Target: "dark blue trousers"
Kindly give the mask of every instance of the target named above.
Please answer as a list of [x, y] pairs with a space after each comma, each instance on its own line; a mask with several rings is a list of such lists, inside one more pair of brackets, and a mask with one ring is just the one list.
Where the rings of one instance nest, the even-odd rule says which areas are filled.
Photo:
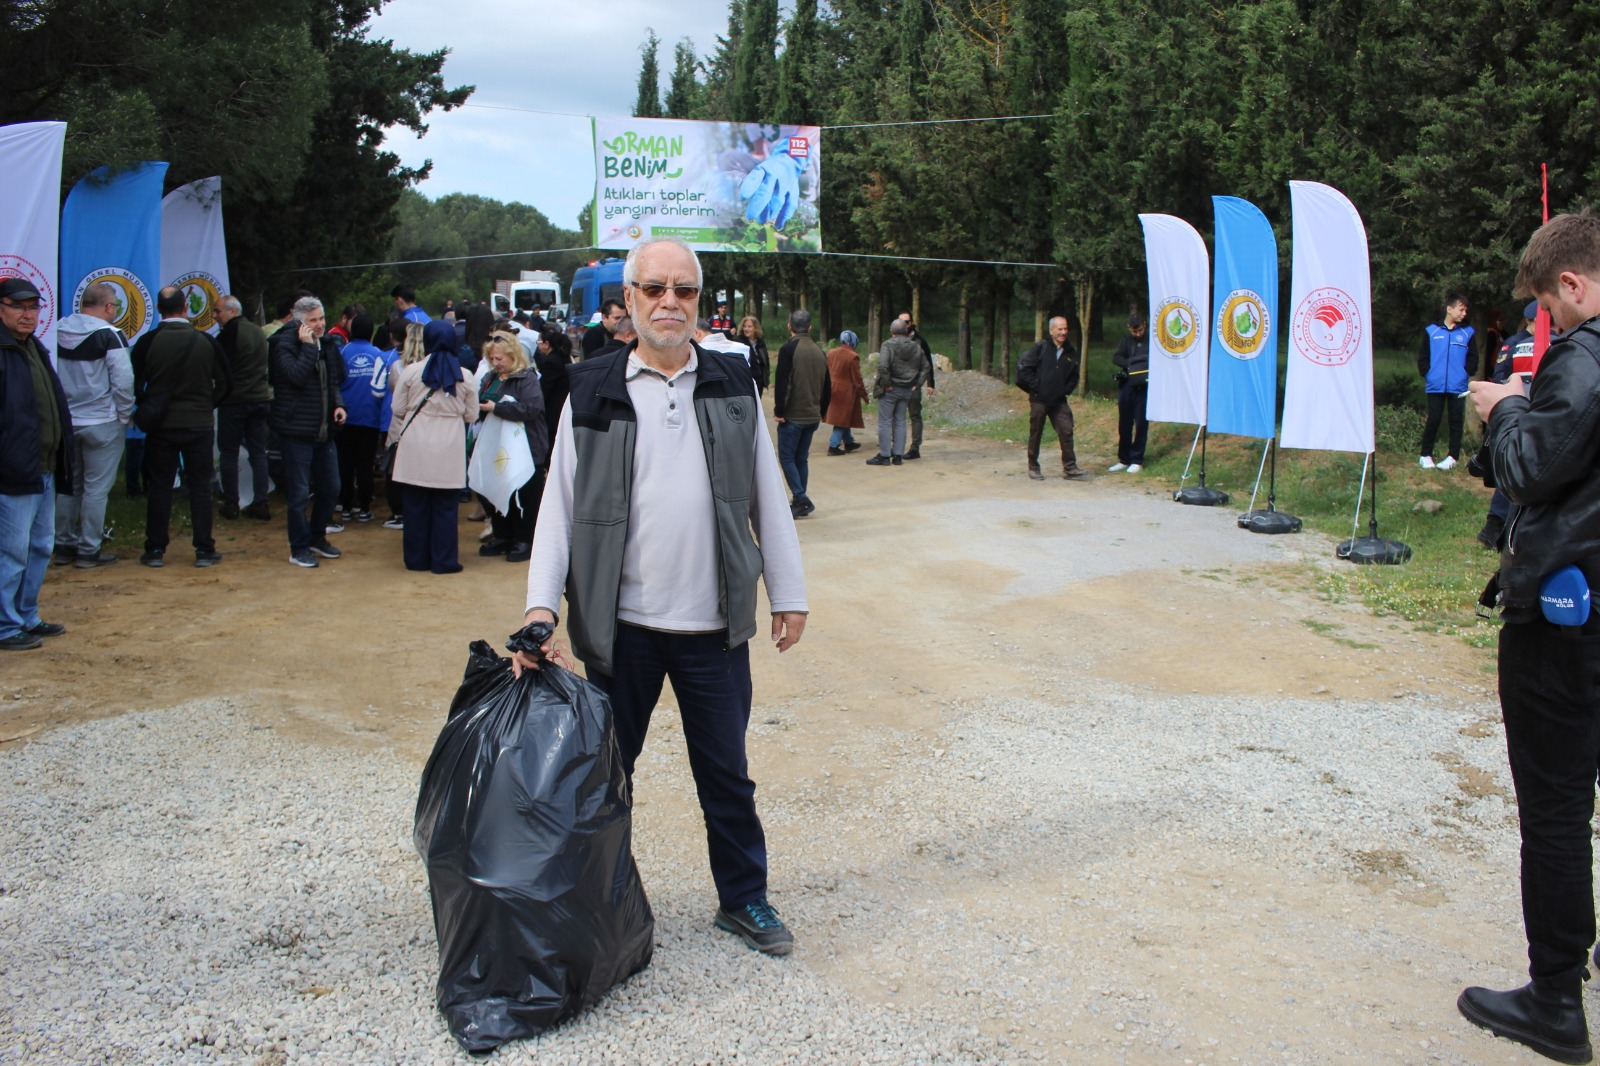
[[407, 570], [430, 570], [435, 573], [455, 573], [460, 567], [458, 556], [458, 514], [460, 490], [402, 485], [405, 521], [403, 532], [403, 553]]
[[745, 740], [753, 700], [747, 643], [725, 651], [725, 633], [670, 633], [618, 623], [613, 660], [614, 676], [591, 672], [588, 678], [609, 695], [611, 701], [619, 750], [630, 781], [665, 679], [670, 679], [677, 698], [690, 764], [707, 830], [710, 867], [722, 907], [732, 910], [767, 895], [767, 859], [764, 832], [755, 808], [755, 785], [748, 775]]

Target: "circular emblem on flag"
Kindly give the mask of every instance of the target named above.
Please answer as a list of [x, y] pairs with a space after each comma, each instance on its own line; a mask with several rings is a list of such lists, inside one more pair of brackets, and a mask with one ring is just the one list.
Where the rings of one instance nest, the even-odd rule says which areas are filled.
[[1156, 332], [1158, 342], [1167, 354], [1176, 358], [1184, 358], [1194, 349], [1197, 339], [1198, 314], [1190, 302], [1181, 298], [1172, 298], [1161, 306], [1156, 316], [1157, 327]]
[[179, 277], [172, 284], [183, 291], [185, 298], [185, 312], [195, 329], [210, 332], [216, 325], [216, 312], [221, 296], [219, 279], [207, 272], [197, 271]]
[[0, 253], [0, 278], [18, 277], [28, 281], [40, 294], [38, 323], [35, 334], [42, 336], [47, 333], [55, 320], [55, 300], [53, 290], [48, 278], [31, 261], [16, 254]]
[[129, 271], [116, 267], [104, 267], [93, 270], [80, 281], [73, 295], [73, 305], [77, 306], [86, 288], [93, 283], [106, 283], [112, 287], [117, 305], [117, 316], [110, 323], [131, 339], [153, 325], [154, 302], [144, 283]]
[[1347, 293], [1335, 287], [1325, 287], [1311, 291], [1296, 309], [1292, 323], [1292, 334], [1300, 353], [1315, 364], [1326, 366], [1338, 366], [1347, 363], [1355, 354], [1364, 335], [1360, 311], [1354, 299]]
[[1270, 317], [1261, 297], [1252, 290], [1242, 289], [1231, 292], [1224, 304], [1217, 326], [1219, 338], [1230, 355], [1241, 360], [1251, 360], [1258, 356], [1268, 332]]

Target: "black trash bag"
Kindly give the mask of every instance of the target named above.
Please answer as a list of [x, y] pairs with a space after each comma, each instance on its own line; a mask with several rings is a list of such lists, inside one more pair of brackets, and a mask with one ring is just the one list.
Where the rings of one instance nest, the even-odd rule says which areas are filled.
[[467, 1052], [485, 1053], [511, 1040], [537, 1035], [596, 1002], [607, 990], [645, 967], [652, 957], [654, 920], [631, 851], [631, 797], [613, 734], [610, 703], [604, 693], [575, 674], [551, 663], [515, 679], [509, 663], [480, 640], [471, 645], [469, 663], [445, 724], [423, 773], [414, 824], [414, 843], [427, 868], [441, 963], [435, 1000], [452, 1034]]

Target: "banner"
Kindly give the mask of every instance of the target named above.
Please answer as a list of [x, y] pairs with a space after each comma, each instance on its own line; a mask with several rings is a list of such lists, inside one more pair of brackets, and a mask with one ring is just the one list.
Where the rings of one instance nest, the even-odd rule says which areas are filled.
[[647, 237], [677, 237], [698, 251], [785, 252], [821, 252], [822, 246], [818, 200], [820, 189], [820, 127], [638, 118], [593, 120], [596, 178], [593, 239], [597, 248], [626, 250]]
[[1147, 416], [1149, 420], [1203, 425], [1206, 421], [1209, 324], [1206, 313], [1209, 306], [1209, 259], [1203, 239], [1189, 223], [1168, 214], [1139, 214], [1144, 229], [1148, 275], [1151, 337]]
[[95, 169], [77, 183], [69, 193], [61, 215], [61, 303], [69, 313], [76, 310], [83, 290], [93, 282], [112, 284], [118, 300], [118, 317], [112, 322], [131, 342], [156, 322], [155, 294], [159, 288], [162, 189], [167, 162], [144, 162], [112, 175], [105, 166]]
[[196, 328], [215, 335], [221, 330], [216, 320], [217, 303], [230, 289], [223, 221], [220, 177], [210, 177], [186, 184], [169, 193], [161, 202], [160, 283], [179, 287], [185, 291], [187, 315]]
[[1371, 297], [1368, 247], [1363, 224], [1352, 203], [1339, 191], [1319, 183], [1291, 180], [1293, 251], [1289, 329], [1290, 344], [1280, 445], [1286, 447], [1370, 453], [1375, 447]]
[[61, 316], [55, 281], [57, 277], [61, 170], [66, 124], [60, 121], [0, 125], [0, 157], [6, 160], [5, 196], [0, 199], [0, 277], [23, 277], [40, 293], [40, 309], [36, 334], [54, 356], [56, 325]]
[[1209, 371], [1208, 429], [1213, 432], [1269, 439], [1275, 435], [1277, 360], [1275, 319], [1278, 311], [1278, 263], [1274, 234], [1266, 217], [1251, 202], [1233, 197], [1213, 197], [1215, 228], [1215, 282], [1213, 312], [1216, 345]]

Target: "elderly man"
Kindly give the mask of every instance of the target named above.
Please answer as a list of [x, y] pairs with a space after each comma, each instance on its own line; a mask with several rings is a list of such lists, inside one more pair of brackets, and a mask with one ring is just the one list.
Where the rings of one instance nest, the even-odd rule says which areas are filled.
[[1017, 362], [1017, 385], [1030, 395], [1030, 428], [1027, 446], [1028, 474], [1033, 480], [1042, 480], [1044, 476], [1038, 463], [1044, 423], [1048, 420], [1056, 430], [1061, 449], [1064, 478], [1070, 480], [1088, 480], [1091, 476], [1077, 464], [1074, 443], [1074, 421], [1067, 397], [1076, 388], [1079, 370], [1079, 353], [1068, 339], [1069, 326], [1066, 317], [1056, 316], [1049, 319], [1049, 335], [1029, 348]]
[[117, 562], [117, 556], [102, 550], [107, 499], [116, 477], [134, 404], [134, 388], [129, 342], [113, 324], [119, 313], [114, 287], [101, 281], [86, 287], [79, 301], [81, 310], [58, 323], [58, 371], [69, 406], [74, 431], [73, 482], [57, 484], [55, 553], [57, 566], [72, 563], [87, 570]]
[[65, 633], [65, 626], [41, 620], [38, 603], [54, 537], [55, 484], [71, 484], [72, 428], [68, 401], [42, 343], [33, 334], [38, 325], [40, 298], [38, 291], [23, 278], [0, 279], [0, 424], [0, 650], [25, 650], [39, 647], [44, 637]]
[[340, 489], [338, 462], [334, 441], [335, 427], [344, 423], [346, 415], [341, 388], [347, 369], [337, 343], [326, 336], [326, 316], [322, 303], [314, 297], [302, 297], [293, 304], [291, 322], [273, 337], [269, 363], [270, 382], [273, 390], [270, 421], [283, 455], [288, 511], [289, 562], [308, 569], [318, 567], [316, 556], [335, 559], [343, 553], [327, 540], [327, 534], [344, 530], [331, 520]]
[[[227, 358], [232, 378], [232, 388], [218, 411], [218, 445], [222, 496], [221, 515], [232, 520], [242, 513], [258, 520], [269, 520], [271, 515], [267, 499], [270, 487], [268, 470], [267, 433], [271, 391], [268, 381], [268, 338], [262, 330], [243, 316], [239, 299], [230, 294], [219, 300], [216, 317], [221, 326], [217, 339]], [[246, 451], [252, 475], [252, 502], [241, 510], [239, 503], [239, 454], [242, 443]]]
[[[750, 372], [741, 359], [697, 347], [690, 339], [702, 277], [697, 256], [682, 242], [658, 239], [641, 242], [629, 253], [624, 270], [625, 294], [640, 338], [636, 347], [571, 366], [571, 392], [561, 417], [530, 564], [526, 621], [554, 623], [563, 587], [568, 600], [568, 635], [591, 680], [609, 693], [619, 749], [630, 779], [665, 678], [671, 678], [707, 830], [710, 864], [720, 900], [714, 923], [765, 954], [788, 954], [794, 938], [767, 900], [767, 850], [747, 764], [746, 733], [752, 704], [749, 641], [757, 632], [757, 578], [764, 578], [772, 609], [771, 638], [781, 653], [799, 641], [806, 622], [805, 587], [795, 529]], [[537, 668], [536, 658], [518, 652], [515, 669]]]
[[149, 473], [145, 548], [139, 563], [154, 568], [163, 567], [168, 543], [174, 480], [181, 464], [189, 498], [195, 566], [208, 567], [222, 561], [212, 537], [212, 487], [215, 408], [231, 389], [226, 357], [213, 337], [194, 328], [187, 316], [184, 290], [169, 286], [159, 290], [156, 307], [161, 320], [157, 327], [141, 336], [131, 351], [140, 426], [148, 433], [146, 465]]
[[907, 418], [910, 435], [910, 445], [904, 454], [904, 460], [919, 460], [924, 428], [922, 413], [923, 387], [927, 388], [927, 395], [931, 396], [935, 389], [935, 369], [930, 345], [914, 322], [910, 311], [900, 313], [897, 319], [907, 326], [907, 335], [918, 345], [923, 361], [923, 384], [913, 391], [907, 402]]

